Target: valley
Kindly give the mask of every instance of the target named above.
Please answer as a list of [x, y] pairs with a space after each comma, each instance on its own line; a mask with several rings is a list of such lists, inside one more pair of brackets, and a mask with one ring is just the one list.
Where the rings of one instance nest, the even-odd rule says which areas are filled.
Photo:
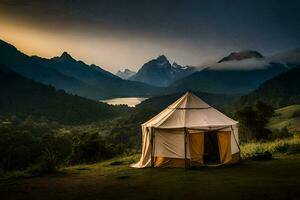
[[0, 0], [0, 200], [111, 200], [115, 199], [142, 200], [195, 200], [299, 200], [300, 170], [300, 6], [300, 0], [232, 1], [228, 0], [190, 1], [177, 1], [171, 0], [157, 1], [141, 0], [135, 1], [113, 0]]

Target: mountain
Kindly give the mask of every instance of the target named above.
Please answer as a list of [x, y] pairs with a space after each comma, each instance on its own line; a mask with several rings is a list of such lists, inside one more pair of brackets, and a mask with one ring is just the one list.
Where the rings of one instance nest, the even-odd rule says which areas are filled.
[[123, 80], [116, 76], [106, 71], [95, 65], [88, 65], [81, 61], [78, 61], [73, 58], [68, 53], [64, 52], [61, 56], [50, 59], [42, 58], [35, 56], [30, 57], [17, 50], [15, 47], [5, 42], [0, 40], [0, 63], [5, 65], [14, 71], [26, 77], [44, 84], [53, 86], [59, 89], [63, 89], [71, 93], [92, 98], [109, 98], [127, 96], [143, 96], [151, 94], [158, 90], [158, 88], [138, 82]]
[[195, 67], [181, 66], [175, 63], [171, 65], [167, 58], [163, 55], [162, 55], [157, 58], [152, 60], [151, 60], [143, 65], [139, 71], [136, 74], [129, 78], [129, 80], [132, 80], [141, 82], [157, 86], [164, 87], [168, 86], [169, 85], [173, 82], [177, 80], [187, 76], [195, 72], [196, 68]]
[[249, 50], [243, 50], [245, 51], [235, 52], [231, 53], [230, 55], [223, 58], [219, 61], [217, 62], [219, 63], [229, 61], [237, 60], [241, 60], [253, 58], [264, 58], [264, 56], [258, 52], [257, 51]]
[[80, 124], [89, 123], [95, 121], [111, 119], [119, 115], [124, 111], [122, 107], [112, 106], [96, 101], [83, 98], [76, 95], [71, 95], [66, 93], [62, 90], [58, 90], [51, 86], [47, 86], [24, 77], [16, 73], [0, 64], [0, 115], [11, 114], [24, 116], [31, 115], [35, 117], [44, 117], [50, 120], [57, 121], [66, 124]]
[[[88, 65], [86, 64], [82, 61], [78, 61], [72, 57], [69, 53], [65, 52], [63, 52], [61, 56], [52, 58], [50, 60], [41, 58], [36, 56], [32, 56], [32, 58], [36, 59], [42, 63], [43, 61], [47, 61], [50, 63], [48, 67], [52, 67], [65, 74], [69, 74], [72, 76], [77, 77], [77, 78], [82, 76], [89, 77], [93, 77], [102, 76], [110, 78], [117, 78], [116, 76], [109, 72], [105, 70], [104, 70], [100, 67], [93, 64], [92, 65]], [[49, 63], [43, 63], [46, 65]]]
[[[269, 79], [281, 73], [286, 71], [287, 69], [283, 64], [277, 63], [270, 63], [259, 53], [252, 53], [255, 51], [251, 51], [248, 55], [243, 52], [240, 54], [233, 53], [226, 57], [222, 59], [217, 63], [213, 64], [198, 72], [196, 72], [186, 77], [175, 82], [169, 86], [168, 91], [174, 92], [175, 91], [185, 91], [189, 89], [196, 91], [208, 92], [209, 93], [231, 94], [235, 94], [240, 93], [240, 94], [247, 93], [257, 88], [260, 84]], [[249, 58], [250, 54], [253, 57]]]
[[274, 106], [275, 107], [280, 107], [295, 104], [300, 104], [300, 83], [299, 79], [300, 75], [300, 65], [283, 73], [265, 82], [254, 91], [247, 95], [241, 98], [241, 105], [247, 105], [252, 104], [257, 101], [262, 101]]
[[83, 96], [89, 96], [92, 94], [100, 95], [99, 89], [91, 87], [84, 83], [72, 77], [63, 74], [56, 70], [42, 66], [36, 62], [28, 56], [19, 51], [13, 46], [1, 40], [0, 41], [0, 64], [4, 64], [12, 70], [28, 78], [42, 83], [47, 85], [51, 85], [57, 88], [64, 89], [71, 93], [79, 94]]
[[137, 73], [128, 69], [124, 69], [124, 71], [118, 70], [118, 73], [117, 71], [116, 76], [121, 77], [119, 78], [125, 79], [125, 80], [130, 78], [131, 77]]
[[274, 55], [269, 58], [270, 61], [275, 62], [281, 63], [286, 65], [287, 67], [292, 68], [297, 66], [300, 65], [300, 48], [296, 48], [288, 51], [279, 53]]

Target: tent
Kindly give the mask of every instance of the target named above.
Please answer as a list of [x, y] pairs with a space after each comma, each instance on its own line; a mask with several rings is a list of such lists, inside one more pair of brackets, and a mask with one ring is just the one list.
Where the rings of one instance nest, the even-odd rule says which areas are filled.
[[239, 153], [238, 122], [231, 119], [222, 113], [212, 107], [190, 92], [187, 92], [180, 98], [157, 115], [148, 121], [141, 125], [142, 131], [142, 148], [140, 161], [130, 166], [135, 168], [156, 167], [182, 167], [187, 168], [208, 165], [221, 165], [238, 162], [239, 158]]

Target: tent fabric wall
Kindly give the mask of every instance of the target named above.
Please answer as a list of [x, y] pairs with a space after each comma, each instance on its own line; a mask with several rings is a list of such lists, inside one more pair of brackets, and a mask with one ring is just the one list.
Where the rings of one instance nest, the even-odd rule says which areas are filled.
[[[136, 163], [130, 166], [137, 168], [141, 168], [154, 166], [157, 167], [162, 166], [185, 167], [185, 161], [192, 164], [203, 165], [204, 143], [204, 132], [208, 133], [211, 131], [216, 131], [220, 133], [218, 137], [221, 164], [233, 163], [239, 161], [239, 151], [238, 122], [231, 119], [222, 113], [212, 107], [196, 96], [189, 92], [188, 92], [157, 115], [143, 124], [142, 125], [142, 142], [141, 159]], [[189, 136], [185, 140], [185, 135]]]
[[220, 131], [217, 133], [218, 139], [219, 149], [220, 159], [220, 163], [223, 164], [224, 164], [230, 161], [231, 159], [232, 154], [231, 151], [231, 134], [234, 134], [229, 131]]
[[199, 132], [195, 132], [189, 133], [189, 143], [190, 161], [190, 165], [193, 166], [200, 166], [204, 164], [203, 162], [204, 148], [204, 132], [198, 131]]
[[[184, 158], [185, 156], [184, 141], [184, 135], [183, 130], [178, 130], [174, 129], [169, 130], [163, 129], [157, 129], [159, 130], [155, 130], [155, 145], [154, 156], [157, 157], [179, 158]], [[190, 156], [188, 150], [187, 152], [187, 158], [191, 157]]]
[[155, 157], [154, 160], [154, 167], [167, 167], [184, 168], [185, 166], [185, 159], [180, 158], [176, 158], [160, 157]]
[[[151, 134], [155, 133], [154, 142], [154, 162], [153, 160], [154, 167], [185, 167], [184, 152], [184, 131], [181, 129], [156, 129], [153, 133], [150, 128], [143, 127], [143, 139], [141, 160], [137, 163], [130, 166], [137, 168], [151, 167]], [[235, 163], [239, 161], [239, 149], [237, 144], [234, 138], [234, 133], [230, 127], [218, 131], [218, 136], [220, 155], [220, 164], [230, 164]], [[191, 129], [191, 130], [188, 130], [187, 152], [186, 157], [188, 165], [192, 167], [204, 165], [203, 161], [204, 147], [204, 131]]]
[[142, 126], [142, 142], [141, 159], [136, 163], [131, 165], [131, 167], [136, 168], [140, 168], [151, 167], [151, 149], [152, 151], [150, 144], [151, 146], [151, 129], [146, 127], [147, 126]]

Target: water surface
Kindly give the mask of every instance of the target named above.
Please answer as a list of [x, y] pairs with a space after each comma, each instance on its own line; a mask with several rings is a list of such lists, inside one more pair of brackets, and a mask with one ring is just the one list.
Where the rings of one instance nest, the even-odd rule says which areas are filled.
[[138, 104], [147, 99], [146, 97], [126, 97], [122, 98], [115, 98], [103, 100], [99, 100], [102, 102], [112, 105], [126, 105], [130, 107], [134, 107]]

